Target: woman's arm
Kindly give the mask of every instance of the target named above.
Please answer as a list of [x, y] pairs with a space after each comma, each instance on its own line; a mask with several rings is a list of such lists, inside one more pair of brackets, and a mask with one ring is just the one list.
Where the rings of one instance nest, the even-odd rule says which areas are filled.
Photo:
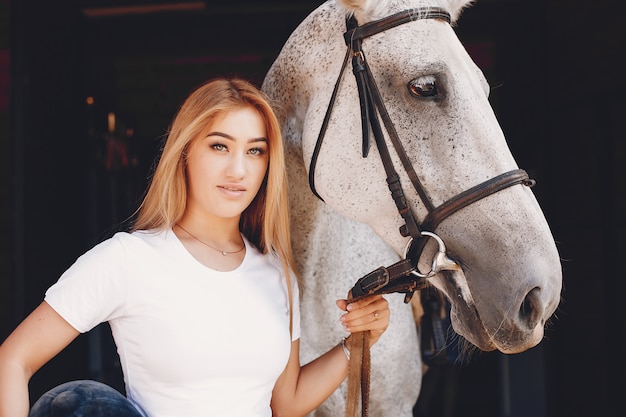
[[42, 302], [9, 336], [0, 346], [0, 417], [27, 417], [29, 409], [28, 383], [32, 375], [70, 343], [78, 336], [79, 332], [68, 323], [45, 302]]
[[[299, 339], [292, 343], [290, 359], [283, 373], [278, 379], [273, 391], [271, 404], [274, 417], [289, 416], [304, 416], [316, 408], [323, 402], [336, 390], [346, 377], [348, 373], [348, 359], [340, 343], [323, 355], [304, 366], [300, 366], [299, 355]], [[374, 344], [386, 329], [389, 323], [389, 311], [387, 301], [381, 296], [374, 296], [349, 304], [344, 300], [337, 301], [338, 307], [347, 312], [340, 319], [348, 332], [370, 331], [370, 345]], [[347, 349], [350, 349], [350, 337], [345, 341]]]

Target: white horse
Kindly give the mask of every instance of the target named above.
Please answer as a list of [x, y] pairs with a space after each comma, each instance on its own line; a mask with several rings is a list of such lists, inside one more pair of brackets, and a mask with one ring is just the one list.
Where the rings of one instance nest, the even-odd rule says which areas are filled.
[[[444, 14], [449, 13], [452, 25], [471, 0], [330, 0], [311, 13], [291, 35], [264, 80], [263, 90], [278, 103], [288, 154], [293, 241], [298, 269], [303, 281], [301, 350], [304, 363], [337, 344], [344, 334], [332, 313], [335, 299], [345, 297], [357, 279], [381, 265], [390, 265], [403, 258], [409, 238], [398, 233], [403, 223], [389, 191], [378, 148], [373, 144], [368, 157], [363, 157], [359, 96], [352, 69], [342, 67], [347, 48], [344, 38], [347, 16], [354, 16], [360, 26], [409, 9], [410, 21], [388, 26], [362, 40], [362, 49], [394, 127], [430, 203], [410, 186], [412, 182], [394, 147], [388, 146], [410, 209], [419, 224], [433, 209], [462, 192], [518, 168], [488, 101], [488, 84], [459, 41]], [[445, 293], [452, 305], [451, 317], [455, 331], [479, 348], [517, 354], [537, 344], [543, 337], [544, 325], [559, 304], [562, 277], [559, 256], [546, 220], [529, 187], [515, 183], [448, 214], [434, 225], [449, 254], [461, 268], [429, 277], [430, 283]], [[388, 295], [392, 316], [389, 329], [372, 350], [370, 412], [372, 416], [409, 417], [420, 388], [421, 364], [413, 314], [400, 295]], [[339, 416], [345, 411], [345, 386], [314, 412], [314, 416]], [[429, 239], [419, 261], [419, 271], [428, 271], [437, 249], [436, 239]], [[318, 156], [313, 155], [337, 79], [337, 92]], [[426, 6], [438, 8], [434, 16], [419, 16]], [[313, 194], [307, 179], [313, 167], [313, 186], [320, 199]]]

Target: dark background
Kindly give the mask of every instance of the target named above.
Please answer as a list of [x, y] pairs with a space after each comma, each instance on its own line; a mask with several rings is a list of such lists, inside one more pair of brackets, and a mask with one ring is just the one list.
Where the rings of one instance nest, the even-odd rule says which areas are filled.
[[[181, 100], [194, 86], [216, 74], [240, 74], [259, 83], [293, 28], [322, 1], [243, 1], [0, 0], [0, 341], [41, 301], [45, 289], [83, 252], [115, 230], [135, 209], [162, 138]], [[625, 304], [620, 301], [626, 289], [624, 268], [625, 158], [626, 63], [625, 44], [626, 2], [603, 0], [582, 3], [563, 0], [480, 0], [460, 18], [457, 33], [494, 88], [491, 100], [517, 161], [539, 182], [535, 190], [558, 243], [564, 270], [563, 301], [540, 346], [520, 355], [480, 354], [462, 371], [458, 415], [480, 417], [531, 416], [535, 417], [626, 416]], [[107, 328], [99, 328], [76, 341], [34, 377], [30, 387], [34, 398], [57, 383], [76, 378], [95, 377], [117, 386], [121, 383]], [[107, 113], [116, 113], [115, 141], [107, 135]], [[175, 6], [180, 9], [156, 13], [155, 8]], [[146, 6], [150, 9], [129, 9], [121, 6]]]

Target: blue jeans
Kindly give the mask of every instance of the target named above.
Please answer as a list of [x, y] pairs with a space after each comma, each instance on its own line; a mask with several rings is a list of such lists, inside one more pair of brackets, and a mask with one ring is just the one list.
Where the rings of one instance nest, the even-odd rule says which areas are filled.
[[79, 380], [65, 383], [54, 388], [40, 397], [31, 409], [29, 417], [144, 417], [126, 397], [111, 387], [99, 382], [87, 380]]

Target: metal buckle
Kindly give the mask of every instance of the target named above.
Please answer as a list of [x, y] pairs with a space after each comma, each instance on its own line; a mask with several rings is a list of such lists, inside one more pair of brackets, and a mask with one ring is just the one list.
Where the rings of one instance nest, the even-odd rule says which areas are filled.
[[366, 292], [375, 292], [389, 284], [390, 280], [389, 272], [386, 267], [381, 266], [373, 272], [381, 271], [384, 281], [380, 283], [373, 288], [368, 288]]
[[[430, 278], [442, 271], [446, 270], [453, 271], [461, 271], [461, 267], [455, 262], [447, 256], [447, 251], [444, 242], [439, 236], [432, 232], [422, 231], [420, 235], [430, 237], [436, 240], [438, 244], [438, 251], [433, 260], [431, 266], [431, 270], [425, 274], [421, 273], [417, 268], [417, 260], [416, 263], [415, 270], [410, 272], [412, 274], [420, 278]], [[404, 258], [406, 259], [410, 248], [414, 238], [411, 238], [405, 247]]]

